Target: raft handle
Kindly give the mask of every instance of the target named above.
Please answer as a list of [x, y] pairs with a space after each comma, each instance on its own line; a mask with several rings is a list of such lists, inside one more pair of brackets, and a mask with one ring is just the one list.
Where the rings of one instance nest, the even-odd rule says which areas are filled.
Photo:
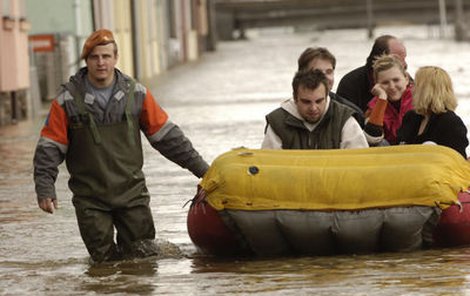
[[440, 205], [448, 205], [450, 206], [454, 205], [458, 206], [459, 210], [459, 213], [462, 213], [463, 211], [463, 205], [461, 204], [465, 204], [470, 203], [470, 202], [463, 202], [463, 203], [457, 200], [457, 201], [453, 203], [447, 202], [435, 202], [436, 206], [440, 208], [441, 208]]
[[199, 184], [198, 186], [196, 195], [191, 199], [190, 199], [183, 204], [182, 208], [184, 208], [187, 204], [191, 202], [191, 204], [190, 208], [194, 206], [196, 203], [200, 203], [205, 204], [206, 192]]

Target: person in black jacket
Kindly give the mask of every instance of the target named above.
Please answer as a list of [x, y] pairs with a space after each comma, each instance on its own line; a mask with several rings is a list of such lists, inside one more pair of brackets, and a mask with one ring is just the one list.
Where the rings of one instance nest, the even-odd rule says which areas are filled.
[[416, 72], [415, 79], [415, 84], [413, 94], [413, 104], [415, 109], [406, 113], [402, 121], [402, 125], [398, 131], [398, 141], [402, 144], [436, 144], [449, 147], [457, 151], [465, 158], [467, 157], [466, 152], [466, 148], [469, 143], [467, 136], [467, 128], [459, 116], [453, 113], [457, 106], [457, 101], [453, 89], [451, 79], [447, 72], [439, 67], [431, 66], [422, 67]]
[[406, 49], [402, 42], [394, 36], [388, 35], [383, 35], [377, 38], [376, 38], [365, 65], [355, 69], [344, 75], [339, 84], [337, 90], [337, 95], [338, 95], [349, 100], [359, 107], [364, 112], [368, 109], [367, 104], [373, 97], [371, 91], [375, 83], [373, 76], [373, 71], [372, 66], [375, 60], [380, 56], [384, 54], [390, 54], [396, 56], [402, 63], [406, 71], [407, 66], [406, 59]]
[[353, 117], [357, 120], [361, 127], [364, 127], [365, 120], [363, 111], [356, 105], [349, 100], [342, 97], [331, 91], [333, 87], [334, 83], [334, 73], [336, 65], [336, 59], [334, 55], [327, 49], [323, 47], [307, 47], [298, 58], [298, 71], [319, 70], [324, 73], [328, 80], [329, 93], [329, 97], [333, 100], [345, 105], [354, 110]]

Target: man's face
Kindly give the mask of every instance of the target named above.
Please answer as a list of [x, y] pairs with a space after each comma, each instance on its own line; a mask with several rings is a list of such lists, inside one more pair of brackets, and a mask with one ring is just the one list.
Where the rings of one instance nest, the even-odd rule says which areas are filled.
[[407, 55], [405, 46], [399, 40], [395, 39], [390, 39], [389, 42], [389, 48], [390, 54], [396, 56], [401, 62], [405, 70], [406, 69], [407, 69], [406, 57]]
[[318, 59], [314, 59], [309, 63], [308, 68], [310, 70], [319, 70], [324, 73], [328, 80], [328, 83], [329, 91], [333, 88], [334, 82], [334, 70], [333, 66], [330, 61], [329, 61], [325, 59], [321, 59], [317, 58]]
[[115, 45], [112, 43], [109, 44], [96, 46], [91, 52], [86, 60], [88, 71], [88, 77], [93, 84], [98, 87], [102, 86], [104, 87], [110, 85], [114, 78], [114, 72], [115, 66], [117, 62], [117, 55], [114, 53]]
[[303, 87], [304, 86], [299, 86], [295, 100], [298, 112], [303, 119], [307, 122], [312, 124], [317, 123], [325, 112], [327, 100], [327, 91], [324, 85], [320, 84], [317, 88], [313, 90]]

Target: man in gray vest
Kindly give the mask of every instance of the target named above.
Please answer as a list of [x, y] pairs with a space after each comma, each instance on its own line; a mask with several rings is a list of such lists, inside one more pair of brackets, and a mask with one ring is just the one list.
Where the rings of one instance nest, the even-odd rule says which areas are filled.
[[283, 102], [279, 108], [266, 115], [267, 126], [266, 124], [265, 135], [262, 145], [262, 149], [331, 149], [366, 148], [368, 145], [362, 129], [357, 121], [352, 117], [354, 110], [329, 98], [328, 94], [329, 90], [327, 78], [321, 70], [311, 70], [307, 71], [298, 71], [295, 75], [292, 83], [293, 91], [293, 98]]

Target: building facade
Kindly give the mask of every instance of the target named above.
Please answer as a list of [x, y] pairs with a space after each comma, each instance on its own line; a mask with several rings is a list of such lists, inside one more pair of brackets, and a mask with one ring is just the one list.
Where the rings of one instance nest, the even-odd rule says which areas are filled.
[[20, 0], [0, 0], [0, 14], [2, 18], [0, 29], [0, 125], [13, 123], [26, 117], [28, 108], [31, 108], [26, 95], [30, 86], [28, 44], [28, 33], [30, 25], [26, 18], [25, 5], [24, 1]]
[[[30, 105], [38, 106], [54, 98], [60, 85], [85, 64], [79, 58], [83, 43], [88, 35], [96, 29], [105, 28], [113, 30], [119, 49], [119, 58], [117, 67], [124, 72], [147, 84], [153, 81], [157, 75], [179, 64], [197, 60], [205, 51], [215, 49], [215, 45], [210, 45], [210, 20], [209, 13], [214, 0], [35, 0], [0, 0], [0, 12], [3, 16], [3, 26], [0, 32], [0, 91], [8, 94], [8, 98], [19, 90], [25, 90], [30, 98]], [[30, 107], [25, 110], [25, 114], [35, 113], [37, 107]], [[0, 106], [0, 114], [7, 113], [9, 107]], [[13, 58], [3, 52], [15, 53]], [[6, 114], [5, 118], [14, 116]], [[15, 73], [10, 73], [13, 68]]]

